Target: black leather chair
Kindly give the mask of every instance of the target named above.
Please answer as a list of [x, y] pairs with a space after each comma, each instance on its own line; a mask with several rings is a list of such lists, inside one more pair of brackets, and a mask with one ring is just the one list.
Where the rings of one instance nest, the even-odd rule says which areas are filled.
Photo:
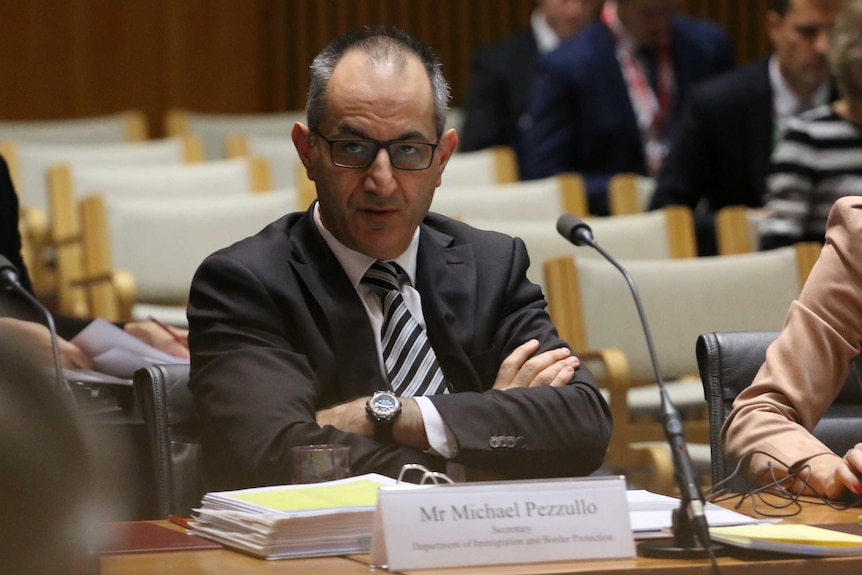
[[200, 425], [191, 393], [188, 389], [189, 365], [153, 365], [136, 371], [133, 381], [135, 396], [149, 435], [156, 482], [159, 517], [164, 518], [171, 514], [188, 517], [193, 507], [199, 506], [203, 493], [202, 460], [199, 429]]
[[[733, 472], [734, 468], [725, 458], [720, 439], [720, 431], [738, 393], [750, 385], [765, 359], [766, 348], [778, 337], [778, 331], [757, 331], [753, 332], [716, 332], [701, 334], [697, 340], [696, 355], [709, 409], [709, 426], [712, 479], [714, 485], [723, 480]], [[862, 390], [857, 372], [853, 366], [839, 395], [814, 430], [814, 434], [836, 453], [842, 454], [856, 443], [862, 441]], [[733, 479], [727, 487], [732, 490], [743, 491], [748, 485], [743, 477]]]

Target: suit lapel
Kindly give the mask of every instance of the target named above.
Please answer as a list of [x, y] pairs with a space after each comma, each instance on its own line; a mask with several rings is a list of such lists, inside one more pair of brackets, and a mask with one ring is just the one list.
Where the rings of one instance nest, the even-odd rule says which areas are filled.
[[754, 189], [762, 190], [769, 170], [769, 163], [775, 137], [775, 127], [773, 101], [773, 93], [768, 70], [768, 59], [764, 58], [758, 65], [753, 83], [752, 99], [754, 104], [750, 110], [750, 116], [748, 124], [748, 137], [749, 153], [754, 160], [752, 173]]
[[292, 250], [291, 265], [304, 284], [309, 295], [320, 307], [330, 334], [337, 365], [338, 379], [342, 397], [349, 398], [387, 387], [380, 371], [375, 339], [364, 306], [343, 269], [320, 235], [313, 222], [312, 207], [292, 230], [290, 239]]
[[482, 391], [481, 383], [464, 349], [471, 349], [475, 322], [477, 273], [471, 245], [452, 245], [452, 237], [423, 224], [420, 229], [420, 239], [417, 260], [417, 290], [421, 293], [423, 313], [426, 323], [428, 335], [444, 373], [456, 391]]

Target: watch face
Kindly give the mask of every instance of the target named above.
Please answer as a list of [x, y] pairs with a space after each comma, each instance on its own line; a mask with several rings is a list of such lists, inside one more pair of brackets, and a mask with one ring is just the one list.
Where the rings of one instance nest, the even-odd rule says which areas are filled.
[[375, 397], [373, 404], [375, 411], [382, 415], [389, 415], [395, 412], [399, 406], [398, 400], [394, 397], [387, 394], [382, 394]]

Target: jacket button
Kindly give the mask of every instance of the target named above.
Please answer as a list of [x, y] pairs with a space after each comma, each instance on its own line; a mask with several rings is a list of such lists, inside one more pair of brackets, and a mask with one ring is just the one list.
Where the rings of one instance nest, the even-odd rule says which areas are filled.
[[500, 440], [499, 436], [491, 436], [490, 441], [489, 439], [489, 444], [491, 448], [498, 448], [500, 445]]
[[505, 441], [506, 439], [506, 447], [511, 448], [515, 446], [516, 441], [514, 436], [508, 435], [510, 436], [506, 436]]
[[519, 448], [525, 448], [526, 446], [526, 438], [522, 436], [518, 436], [515, 440], [515, 446]]

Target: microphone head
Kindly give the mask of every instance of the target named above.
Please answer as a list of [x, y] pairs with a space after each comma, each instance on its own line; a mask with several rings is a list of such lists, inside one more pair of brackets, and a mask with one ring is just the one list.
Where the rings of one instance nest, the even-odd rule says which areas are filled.
[[566, 213], [562, 215], [558, 218], [556, 227], [558, 232], [566, 239], [577, 246], [592, 245], [593, 239], [591, 228], [579, 217], [575, 215]]
[[11, 286], [16, 286], [20, 285], [19, 274], [17, 268], [4, 256], [0, 254], [0, 283], [8, 284]]

